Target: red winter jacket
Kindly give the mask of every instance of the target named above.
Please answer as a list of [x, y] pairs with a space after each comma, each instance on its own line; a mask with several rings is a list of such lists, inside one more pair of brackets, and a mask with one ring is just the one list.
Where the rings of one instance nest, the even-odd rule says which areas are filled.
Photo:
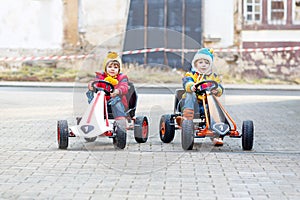
[[[120, 92], [119, 96], [120, 96], [122, 102], [126, 110], [128, 107], [128, 103], [126, 97], [127, 92], [128, 94], [128, 79], [127, 75], [121, 73], [117, 75], [116, 79], [118, 80], [118, 84], [114, 86], [114, 89], [118, 89]], [[104, 72], [96, 72], [96, 76], [94, 80], [95, 81], [100, 80], [104, 80], [107, 76], [108, 75]], [[109, 86], [106, 85], [102, 83], [95, 84], [97, 85], [95, 86], [100, 87], [104, 88], [106, 86], [107, 88], [105, 89], [109, 90], [110, 89]], [[107, 100], [111, 99], [109, 98], [111, 97], [107, 96]]]

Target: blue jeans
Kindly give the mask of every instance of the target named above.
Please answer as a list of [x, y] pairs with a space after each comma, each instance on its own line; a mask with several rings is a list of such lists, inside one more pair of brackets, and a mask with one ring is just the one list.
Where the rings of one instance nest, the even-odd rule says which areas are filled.
[[[108, 101], [108, 105], [112, 105], [111, 106], [112, 113], [114, 118], [119, 117], [126, 117], [125, 108], [122, 102], [120, 97], [119, 96], [115, 96], [117, 97], [112, 98]], [[94, 92], [89, 90], [86, 93], [88, 99], [88, 103], [90, 104], [94, 97]]]
[[112, 98], [108, 101], [108, 105], [112, 105], [111, 106], [112, 113], [114, 118], [121, 117], [126, 117], [125, 108], [123, 103], [122, 102], [120, 97], [119, 96], [115, 96], [117, 97]]
[[200, 113], [200, 115], [204, 114], [204, 110], [202, 102], [198, 103], [198, 101], [195, 93], [193, 92], [186, 92], [186, 98], [184, 100], [183, 110], [187, 108], [190, 109], [194, 110], [194, 113]]

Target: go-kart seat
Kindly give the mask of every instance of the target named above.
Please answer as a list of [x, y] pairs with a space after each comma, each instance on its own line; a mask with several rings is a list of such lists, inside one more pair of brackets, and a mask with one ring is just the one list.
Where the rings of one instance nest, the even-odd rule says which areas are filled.
[[174, 110], [174, 112], [180, 112], [181, 114], [182, 110], [183, 102], [185, 100], [182, 100], [182, 97], [185, 92], [185, 90], [183, 89], [176, 89], [175, 94]]
[[128, 104], [128, 108], [126, 112], [131, 118], [135, 116], [136, 107], [137, 103], [137, 94], [133, 83], [132, 82], [128, 82], [128, 94], [127, 92], [126, 97]]
[[[131, 118], [135, 116], [136, 107], [137, 103], [137, 94], [133, 83], [132, 82], [128, 82], [128, 94], [127, 92], [126, 97], [128, 104], [128, 108], [129, 109], [125, 110], [126, 114], [130, 116]], [[108, 112], [108, 117], [109, 119], [113, 119], [114, 118], [111, 110], [111, 106], [109, 105], [107, 106]]]

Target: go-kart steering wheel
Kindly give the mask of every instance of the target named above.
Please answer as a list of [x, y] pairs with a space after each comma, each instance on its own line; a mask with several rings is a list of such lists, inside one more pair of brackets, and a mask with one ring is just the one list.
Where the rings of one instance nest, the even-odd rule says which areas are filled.
[[[95, 93], [99, 91], [104, 91], [107, 96], [111, 96], [110, 95], [114, 90], [114, 86], [109, 82], [102, 80], [98, 80], [93, 82], [92, 81], [91, 87], [92, 85], [93, 90]], [[101, 87], [96, 86], [95, 84], [97, 84], [100, 83], [107, 85], [105, 86], [110, 86], [108, 87], [111, 89], [107, 90]]]
[[207, 91], [211, 92], [213, 90], [218, 88], [218, 83], [216, 81], [210, 80], [205, 80], [200, 82], [199, 82], [195, 84], [196, 91], [194, 92], [199, 95], [200, 95], [206, 92]]

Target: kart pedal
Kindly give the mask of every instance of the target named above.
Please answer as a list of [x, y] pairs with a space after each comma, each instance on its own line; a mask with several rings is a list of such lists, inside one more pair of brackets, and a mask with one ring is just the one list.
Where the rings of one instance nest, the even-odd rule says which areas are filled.
[[105, 136], [112, 137], [113, 136], [113, 132], [109, 131], [104, 133]]
[[76, 136], [73, 132], [69, 132], [69, 137], [76, 137]]
[[241, 134], [237, 131], [230, 131], [230, 135], [228, 136], [235, 138], [240, 138], [241, 136]]
[[204, 133], [200, 131], [200, 132], [197, 133], [197, 137], [201, 137], [202, 138], [206, 137], [206, 133]]

